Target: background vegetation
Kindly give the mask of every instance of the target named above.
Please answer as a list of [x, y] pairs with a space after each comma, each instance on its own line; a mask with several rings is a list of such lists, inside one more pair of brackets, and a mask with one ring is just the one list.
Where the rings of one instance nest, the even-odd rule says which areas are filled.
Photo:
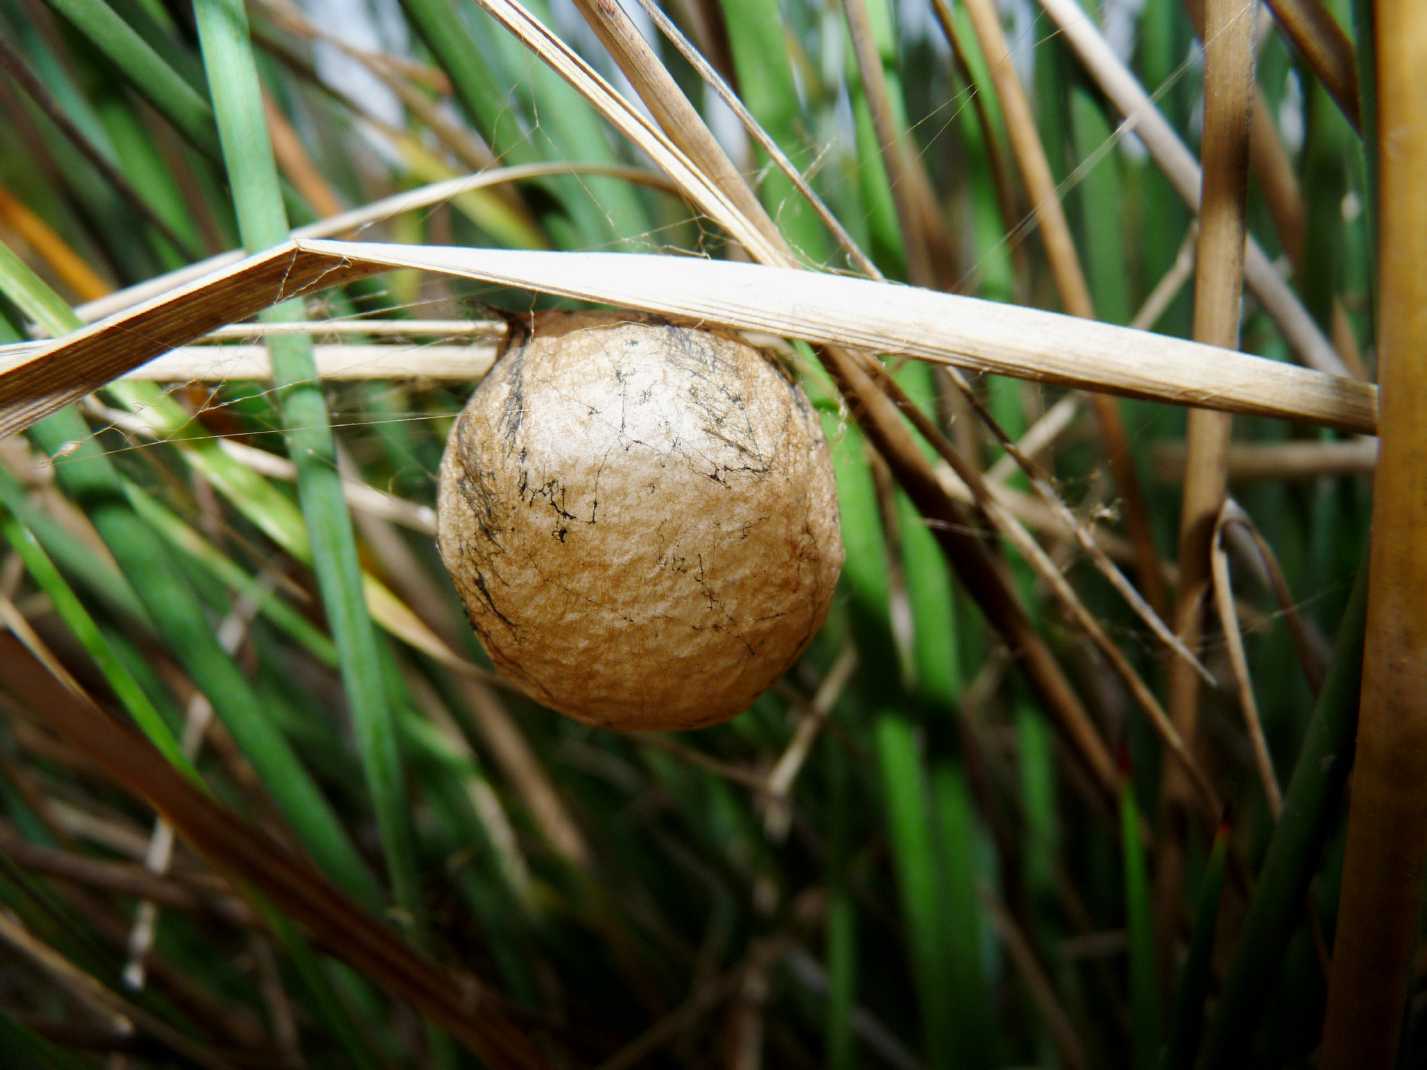
[[[1357, 726], [1375, 442], [1301, 421], [1222, 415], [891, 358], [886, 378], [836, 346], [789, 350], [821, 412], [836, 462], [848, 563], [831, 617], [799, 665], [738, 720], [694, 735], [625, 737], [567, 722], [493, 680], [439, 566], [431, 536], [435, 466], [471, 382], [421, 377], [437, 356], [486, 357], [506, 315], [560, 302], [531, 292], [396, 270], [263, 313], [273, 379], [122, 380], [0, 443], [0, 835], [0, 1049], [7, 1065], [1173, 1067], [1313, 1064], [1327, 1015], [1340, 1033], [1323, 1058], [1416, 1066], [1427, 1056], [1415, 946], [1426, 779], [1415, 770], [1413, 561], [1374, 567], [1407, 606], [1369, 643], [1401, 677], [1354, 793], [1368, 846], [1345, 868], [1346, 786]], [[1427, 123], [1406, 79], [1427, 18], [1384, 4], [1377, 37], [1403, 47], [1375, 62], [1371, 11], [1338, 2], [1084, 4], [922, 0], [679, 0], [666, 13], [826, 203], [839, 235], [641, 6], [530, 0], [524, 6], [663, 125], [766, 249], [711, 217], [686, 180], [614, 132], [591, 103], [475, 1], [5, 0], [0, 5], [0, 342], [65, 333], [105, 294], [423, 184], [484, 171], [490, 182], [357, 227], [358, 237], [408, 243], [772, 258], [1136, 326], [1371, 380], [1379, 352], [1375, 295], [1396, 293], [1381, 329], [1411, 352], [1413, 234], [1427, 231], [1406, 180], [1377, 182], [1377, 109], [1408, 131]], [[1125, 131], [1122, 61], [1193, 156], [1176, 159], [1144, 121]], [[1361, 952], [1326, 1012], [1335, 949], [1378, 931], [1395, 950]], [[723, 141], [734, 168], [678, 121], [677, 87]], [[317, 379], [313, 359], [395, 369], [357, 382]], [[1378, 536], [1412, 530], [1411, 431], [1403, 431], [1403, 517]], [[1338, 917], [1340, 886], [1364, 885]]]

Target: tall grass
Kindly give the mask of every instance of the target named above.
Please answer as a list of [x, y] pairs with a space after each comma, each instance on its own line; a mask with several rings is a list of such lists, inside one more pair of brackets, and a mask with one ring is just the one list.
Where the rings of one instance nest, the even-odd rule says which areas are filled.
[[[1427, 1055], [1416, 948], [1421, 929], [1420, 611], [1414, 354], [1422, 349], [1419, 71], [1427, 20], [1413, 5], [1331, 2], [1041, 3], [435, 0], [323, 5], [272, 0], [11, 0], [0, 12], [0, 344], [0, 453], [0, 935], [13, 965], [0, 997], [0, 1061], [21, 1066], [1296, 1066], [1323, 1065], [1417, 1066]], [[508, 318], [574, 300], [571, 293], [773, 331], [820, 415], [836, 472], [847, 563], [829, 619], [796, 666], [737, 720], [690, 736], [626, 736], [580, 726], [536, 705], [494, 677], [439, 566], [431, 533], [436, 467], [456, 413], [488, 357]], [[253, 325], [271, 377], [240, 380], [222, 369], [254, 335], [189, 346], [195, 335], [273, 304]], [[387, 245], [312, 244], [240, 264], [325, 215], [369, 207], [325, 235]], [[113, 375], [173, 344], [191, 372], [165, 384]], [[199, 294], [74, 334], [87, 321], [205, 276]], [[995, 307], [851, 286], [848, 274], [989, 300]], [[349, 383], [338, 363], [393, 369]], [[449, 248], [550, 250], [552, 260]], [[1384, 444], [1371, 500], [1373, 428]], [[450, 321], [485, 321], [478, 341]]]

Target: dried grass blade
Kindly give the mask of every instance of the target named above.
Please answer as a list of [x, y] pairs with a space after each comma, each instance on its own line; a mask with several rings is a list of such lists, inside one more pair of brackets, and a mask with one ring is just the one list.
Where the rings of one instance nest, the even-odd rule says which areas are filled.
[[528, 252], [303, 240], [284, 244], [106, 321], [53, 342], [27, 360], [0, 370], [0, 437], [17, 431], [157, 355], [286, 298], [361, 278], [388, 268], [411, 267], [834, 345], [900, 354], [976, 370], [1171, 402], [1286, 418], [1371, 434], [1376, 427], [1376, 387], [1360, 382], [1205, 345], [1045, 312], [866, 280], [756, 265], [634, 254]]
[[1282, 794], [1262, 727], [1234, 602], [1228, 557], [1224, 544], [1226, 527], [1244, 517], [1242, 509], [1231, 499], [1226, 499], [1216, 519], [1211, 542], [1211, 569], [1215, 602], [1225, 643], [1257, 769], [1272, 816], [1277, 820], [1282, 810]]

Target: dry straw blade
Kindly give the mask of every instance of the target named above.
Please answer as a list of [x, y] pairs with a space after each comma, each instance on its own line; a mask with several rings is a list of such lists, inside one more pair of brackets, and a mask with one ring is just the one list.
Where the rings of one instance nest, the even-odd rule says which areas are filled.
[[359, 279], [390, 268], [407, 267], [643, 310], [695, 321], [916, 358], [1019, 378], [1228, 411], [1266, 415], [1370, 434], [1376, 428], [1377, 390], [1370, 384], [1210, 346], [1051, 313], [870, 280], [739, 263], [639, 254], [533, 252], [295, 239], [54, 342], [27, 359], [0, 370], [0, 436], [16, 432], [146, 361], [282, 300]]

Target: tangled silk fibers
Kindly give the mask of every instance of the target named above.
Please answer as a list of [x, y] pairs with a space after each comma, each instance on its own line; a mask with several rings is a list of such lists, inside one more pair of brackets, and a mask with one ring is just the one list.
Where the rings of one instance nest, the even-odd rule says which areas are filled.
[[843, 559], [832, 470], [815, 414], [799, 388], [764, 354], [729, 335], [606, 313], [548, 313], [535, 316], [528, 340], [507, 351], [473, 395], [458, 421], [442, 462], [438, 500], [440, 554], [496, 666], [539, 702], [588, 723], [626, 730], [663, 730], [711, 725], [741, 712], [799, 656], [825, 617]]

